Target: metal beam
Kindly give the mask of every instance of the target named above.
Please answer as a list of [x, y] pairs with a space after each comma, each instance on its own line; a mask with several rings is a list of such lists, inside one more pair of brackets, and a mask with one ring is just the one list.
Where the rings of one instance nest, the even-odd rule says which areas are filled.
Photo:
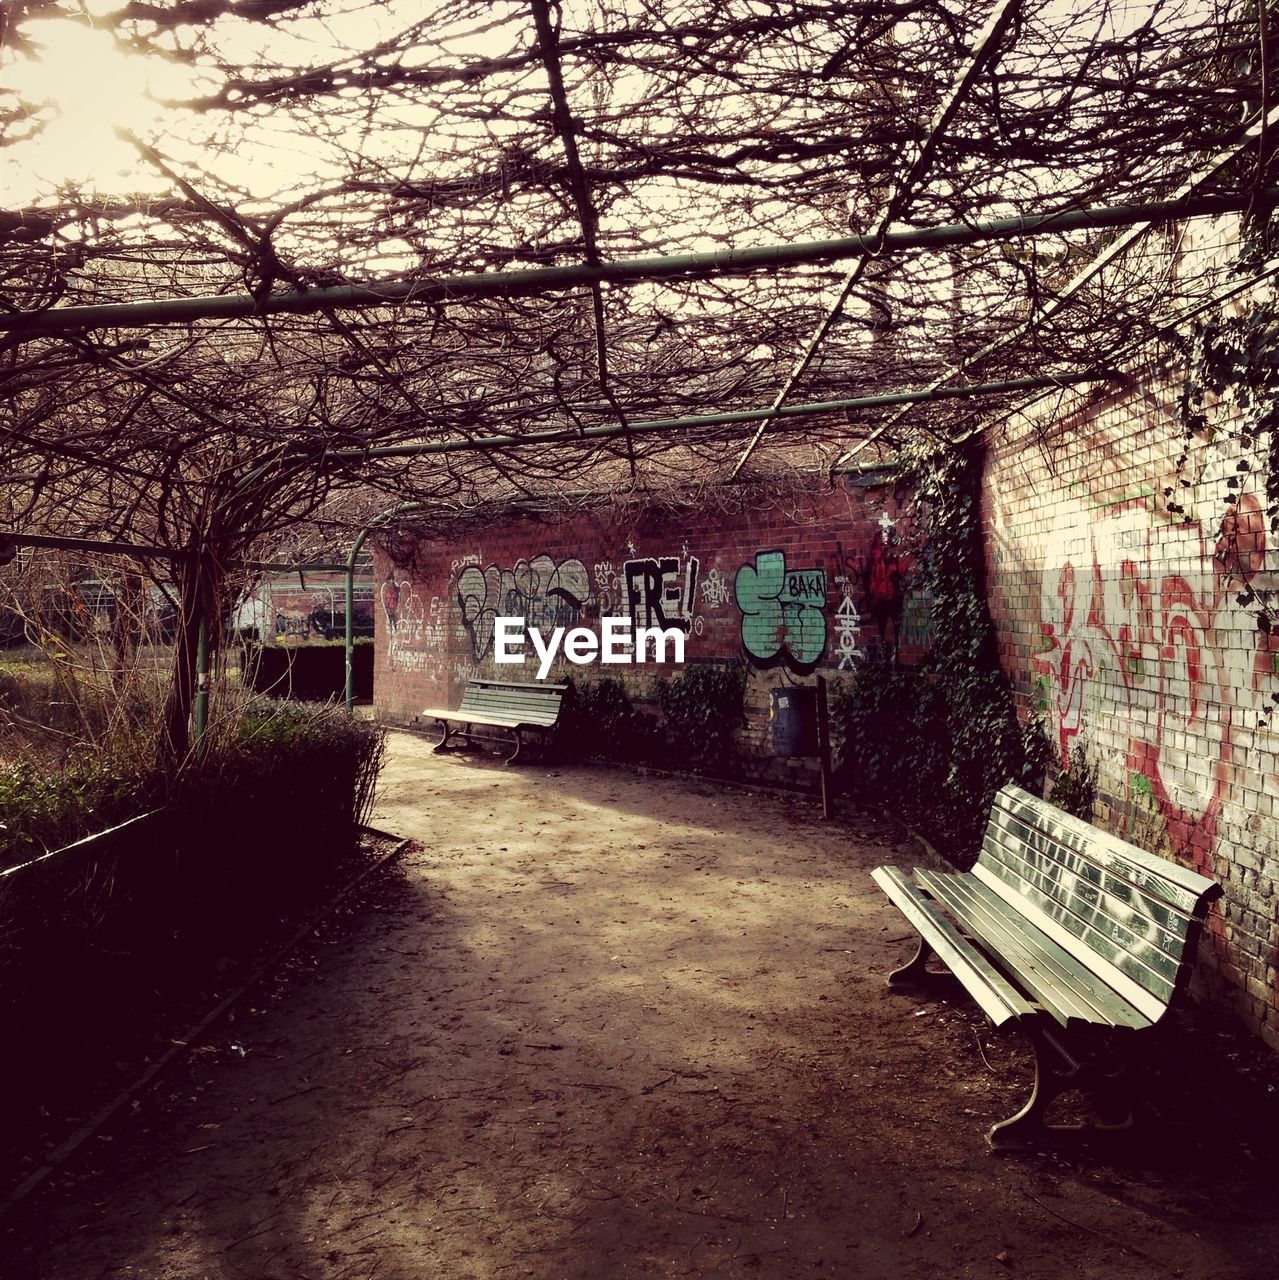
[[233, 319], [280, 313], [309, 313], [328, 309], [364, 308], [536, 295], [578, 288], [600, 282], [625, 287], [648, 281], [687, 280], [830, 263], [872, 252], [879, 254], [934, 251], [954, 246], [1079, 231], [1173, 222], [1187, 218], [1220, 216], [1279, 205], [1279, 187], [1269, 187], [1254, 195], [1196, 196], [1137, 204], [1113, 205], [886, 232], [883, 236], [864, 235], [780, 245], [636, 258], [601, 263], [416, 279], [394, 279], [372, 285], [352, 285], [281, 291], [259, 301], [250, 295], [212, 295], [137, 302], [73, 306], [0, 316], [0, 331], [21, 339], [90, 329], [190, 323], [202, 319]]
[[1116, 376], [1107, 370], [1075, 370], [1059, 374], [956, 387], [933, 387], [815, 403], [632, 423], [556, 429], [523, 434], [451, 439], [356, 449], [326, 451], [325, 459], [354, 460], [402, 457], [472, 451], [479, 452], [532, 445], [578, 442], [621, 435], [698, 429], [778, 418], [804, 417], [821, 414], [886, 407], [929, 401], [972, 398], [1015, 392], [1044, 390], [1092, 381], [1111, 381]]
[[[1028, 318], [965, 358], [957, 367], [931, 384], [936, 387], [1024, 336], [1065, 306], [1092, 280], [1163, 220], [1154, 218], [1135, 222], [1126, 233], [1107, 244], [1096, 257], [1073, 276], [1063, 287], [1056, 291]], [[1243, 142], [1219, 152], [1202, 167], [1185, 179], [1173, 196], [1175, 200], [1193, 200], [1198, 189], [1215, 178], [1242, 154], [1248, 140], [1254, 138], [1267, 126], [1279, 124], [1279, 106], [1253, 119], [1246, 131]], [[850, 461], [907, 415], [909, 408], [902, 408], [838, 458], [834, 465], [837, 469]]]
[[[911, 163], [890, 197], [872, 235], [881, 238], [909, 211], [917, 186], [926, 176], [942, 138], [972, 86], [994, 56], [1021, 0], [998, 0], [978, 38], [974, 50], [952, 84], [921, 142]], [[801, 355], [770, 405], [775, 411], [786, 402], [814, 360], [821, 346], [840, 317], [853, 290], [863, 277], [873, 256], [872, 250], [860, 256], [847, 274], [836, 297], [808, 340]], [[762, 439], [770, 420], [765, 418], [750, 438], [728, 477], [729, 482], [736, 480]]]
[[157, 558], [175, 560], [186, 558], [187, 551], [119, 541], [106, 541], [83, 538], [24, 534], [0, 531], [0, 547], [44, 547], [53, 549], [127, 555], [139, 558]]

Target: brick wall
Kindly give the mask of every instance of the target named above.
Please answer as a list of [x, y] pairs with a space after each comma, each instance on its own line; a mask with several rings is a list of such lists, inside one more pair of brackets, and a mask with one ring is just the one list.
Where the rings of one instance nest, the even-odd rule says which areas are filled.
[[[493, 618], [520, 615], [545, 632], [556, 625], [598, 627], [601, 616], [631, 616], [637, 623], [675, 625], [686, 633], [686, 663], [746, 661], [750, 669], [747, 698], [749, 724], [739, 743], [761, 773], [806, 766], [774, 764], [768, 718], [771, 690], [790, 683], [811, 684], [816, 671], [832, 678], [850, 670], [854, 653], [895, 645], [905, 662], [917, 657], [927, 639], [927, 608], [912, 587], [904, 545], [907, 496], [880, 478], [844, 480], [838, 489], [776, 504], [746, 503], [743, 509], [633, 510], [624, 515], [603, 511], [559, 521], [516, 516], [452, 540], [421, 543], [394, 563], [384, 548], [377, 552], [375, 705], [381, 719], [405, 723], [425, 706], [456, 706], [467, 678], [480, 674], [515, 680], [536, 678], [536, 660], [530, 655], [524, 667], [494, 664]], [[674, 664], [575, 666], [560, 660], [546, 679], [621, 679], [637, 704], [651, 703], [652, 680], [679, 672]]]
[[[1279, 1047], [1279, 1007], [1276, 1003], [1276, 803], [1279, 798], [1279, 719], [1267, 713], [1278, 687], [1275, 642], [1237, 600], [1247, 581], [1266, 585], [1264, 531], [1253, 473], [1237, 471], [1239, 456], [1196, 444], [1178, 470], [1183, 444], [1175, 410], [1176, 386], [1152, 375], [1133, 390], [1060, 417], [1023, 421], [993, 444], [983, 494], [992, 608], [1000, 633], [1002, 657], [1024, 707], [1045, 713], [1057, 755], [1063, 761], [1080, 742], [1100, 771], [1096, 822], [1141, 845], [1218, 878], [1226, 891], [1202, 950], [1211, 983], [1269, 1042]], [[1228, 492], [1239, 493], [1238, 516], [1222, 519]], [[1167, 512], [1169, 498], [1185, 508], [1184, 515]]]

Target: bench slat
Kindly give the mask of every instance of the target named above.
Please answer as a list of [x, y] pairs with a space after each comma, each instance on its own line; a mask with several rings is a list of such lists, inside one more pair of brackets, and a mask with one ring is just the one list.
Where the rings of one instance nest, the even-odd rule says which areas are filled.
[[566, 683], [552, 683], [509, 681], [502, 681], [480, 677], [472, 677], [468, 683], [472, 687], [495, 687], [505, 689], [532, 691], [549, 694], [563, 695], [569, 687]]
[[1155, 921], [1172, 936], [1172, 950], [1180, 951], [1196, 913], [1146, 890], [1123, 875], [1122, 869], [1067, 848], [1042, 831], [1027, 826], [1023, 820], [1002, 811], [988, 826], [982, 851], [1001, 858], [1015, 868], [1020, 864], [1031, 865], [1044, 879], [1043, 890], [1051, 894], [1064, 894], [1067, 898], [1080, 889], [1106, 895], [1116, 917], [1121, 919], [1134, 913], [1140, 918]]
[[872, 876], [893, 903], [928, 942], [938, 956], [961, 981], [993, 1023], [998, 1026], [1014, 1018], [1029, 1017], [1041, 1011], [1014, 987], [940, 912], [935, 904], [925, 897], [900, 868], [882, 866], [871, 871]]
[[1100, 983], [1142, 1015], [1141, 1025], [1153, 1024], [1165, 1015], [1176, 990], [1176, 983], [1154, 982], [1154, 976], [1132, 957], [1121, 957], [1149, 981], [1149, 985], [1139, 980], [1076, 934], [1063, 927], [1053, 915], [1041, 911], [1030, 899], [990, 873], [989, 868], [978, 866], [973, 873], [988, 889], [1007, 903], [1010, 910], [1027, 920], [1071, 956]]
[[457, 711], [447, 713], [448, 718], [459, 720], [474, 718], [492, 717], [516, 723], [545, 727], [553, 726], [558, 718], [558, 713], [547, 713], [542, 709], [527, 709], [516, 707], [506, 707], [499, 704], [481, 706], [460, 706]]
[[1010, 972], [1064, 1027], [1076, 1021], [1112, 1026], [1146, 1027], [1152, 1021], [1115, 993], [1069, 953], [971, 874], [937, 874], [917, 870], [915, 879], [993, 951]]
[[1115, 902], [1102, 888], [1088, 883], [1077, 885], [1073, 895], [1063, 896], [1058, 882], [1028, 859], [1017, 860], [1015, 850], [996, 848], [989, 837], [978, 867], [1007, 886], [1008, 891], [1025, 897], [1078, 941], [1107, 960], [1150, 993], [1167, 1003], [1173, 996], [1186, 939], [1186, 929], [1175, 935], [1151, 917], [1143, 918], [1137, 910], [1128, 907], [1125, 918], [1118, 917], [1125, 905]]
[[1050, 833], [1056, 843], [1095, 862], [1108, 863], [1123, 878], [1194, 917], [1202, 910], [1204, 894], [1216, 897], [1221, 891], [1214, 881], [1178, 864], [1132, 845], [1061, 810], [1013, 785], [1008, 785], [996, 796], [995, 807], [1016, 817], [1032, 828]]

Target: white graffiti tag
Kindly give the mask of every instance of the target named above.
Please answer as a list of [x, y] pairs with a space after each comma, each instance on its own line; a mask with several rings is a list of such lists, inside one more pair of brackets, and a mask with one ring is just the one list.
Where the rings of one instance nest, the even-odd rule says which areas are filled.
[[840, 670], [850, 669], [861, 652], [858, 643], [858, 634], [860, 627], [860, 616], [851, 595], [845, 595], [835, 613], [836, 656], [839, 660], [838, 666]]
[[717, 569], [712, 569], [707, 574], [702, 584], [702, 597], [704, 605], [709, 609], [716, 610], [728, 603], [731, 597], [731, 593], [729, 583], [721, 571]]

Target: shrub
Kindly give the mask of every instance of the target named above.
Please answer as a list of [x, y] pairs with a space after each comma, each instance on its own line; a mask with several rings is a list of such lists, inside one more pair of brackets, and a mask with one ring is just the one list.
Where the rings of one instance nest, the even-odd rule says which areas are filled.
[[257, 700], [221, 714], [203, 746], [171, 777], [129, 771], [129, 758], [110, 757], [52, 772], [24, 763], [0, 775], [0, 809], [8, 850], [29, 856], [162, 804], [154, 816], [0, 879], [0, 1016], [12, 1041], [26, 1046], [20, 1059], [10, 1056], [6, 1097], [13, 1108], [40, 1096], [59, 1075], [82, 1071], [85, 1046], [119, 1035], [119, 1025], [167, 988], [181, 991], [223, 958], [249, 955], [273, 918], [301, 907], [324, 891], [334, 859], [354, 849], [356, 827], [367, 815], [383, 753], [383, 734], [377, 727], [337, 710]]
[[745, 724], [744, 698], [748, 672], [741, 662], [729, 665], [699, 664], [690, 666], [677, 678], [655, 681], [655, 698], [660, 706], [668, 755], [673, 761], [696, 767], [719, 768], [725, 765], [733, 753], [736, 731]]
[[1097, 766], [1089, 760], [1085, 745], [1077, 740], [1070, 754], [1070, 766], [1057, 775], [1047, 796], [1050, 802], [1071, 814], [1089, 822], [1093, 819], [1097, 788]]
[[566, 754], [579, 758], [635, 762], [649, 760], [657, 753], [658, 727], [654, 718], [633, 707], [624, 685], [618, 680], [605, 678], [597, 682], [570, 683], [571, 687], [561, 719], [561, 728], [557, 740]]
[[149, 771], [138, 774], [135, 759], [105, 756], [83, 759], [53, 769], [25, 759], [0, 770], [0, 867], [11, 866], [48, 851], [61, 848], [85, 836], [110, 827], [152, 806], [159, 788], [156, 776]]

